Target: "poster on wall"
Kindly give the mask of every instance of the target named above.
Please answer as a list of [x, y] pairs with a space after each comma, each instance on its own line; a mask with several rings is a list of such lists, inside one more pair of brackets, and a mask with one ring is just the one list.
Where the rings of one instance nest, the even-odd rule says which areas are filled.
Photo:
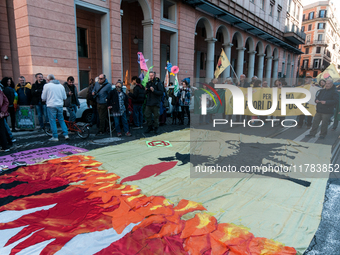
[[17, 128], [21, 129], [30, 130], [35, 129], [35, 110], [30, 108], [30, 106], [19, 106], [16, 113], [16, 124]]

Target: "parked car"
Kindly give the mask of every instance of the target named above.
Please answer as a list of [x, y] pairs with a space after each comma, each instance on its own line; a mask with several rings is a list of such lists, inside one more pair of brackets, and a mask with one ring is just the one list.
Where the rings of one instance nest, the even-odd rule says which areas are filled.
[[[90, 123], [92, 119], [92, 111], [91, 106], [88, 108], [86, 100], [88, 89], [88, 87], [83, 89], [78, 93], [78, 97], [80, 104], [80, 108], [78, 109], [77, 110], [76, 116], [77, 120], [81, 120], [83, 122]], [[69, 117], [69, 113], [66, 108], [65, 106], [64, 109], [64, 115], [67, 120]], [[123, 91], [126, 92], [126, 86], [123, 86]], [[115, 85], [112, 85], [112, 88], [115, 89]]]

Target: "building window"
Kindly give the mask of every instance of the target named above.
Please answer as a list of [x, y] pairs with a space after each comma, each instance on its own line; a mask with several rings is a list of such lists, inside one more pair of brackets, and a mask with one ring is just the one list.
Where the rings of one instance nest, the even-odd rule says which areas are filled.
[[270, 11], [269, 15], [272, 17], [273, 16], [274, 6], [275, 5], [270, 4]]
[[308, 27], [308, 31], [311, 31], [312, 29], [312, 24], [309, 24]]
[[302, 26], [301, 28], [301, 32], [304, 32], [305, 30], [305, 26]]
[[314, 17], [314, 12], [310, 12], [309, 15], [309, 20], [313, 19]]
[[254, 0], [250, 0], [251, 3], [254, 3]]
[[163, 18], [168, 19], [172, 21], [176, 21], [176, 4], [173, 2], [167, 0], [163, 0]]
[[77, 27], [77, 35], [78, 51], [78, 55], [79, 57], [83, 57], [88, 58], [88, 44], [87, 33], [87, 29], [83, 28]]
[[264, 10], [265, 2], [265, 0], [260, 0], [261, 2], [260, 1], [261, 7], [261, 9]]
[[320, 55], [321, 51], [321, 47], [317, 47], [316, 49], [316, 53], [319, 53]]
[[306, 40], [307, 43], [309, 43], [311, 39], [311, 35], [307, 35]]
[[277, 21], [280, 21], [280, 17], [281, 11], [279, 9], [277, 12]]
[[323, 34], [318, 34], [318, 41], [322, 41], [323, 37]]
[[326, 16], [326, 10], [320, 10], [319, 13], [319, 17], [321, 18], [325, 18]]
[[305, 14], [303, 14], [303, 18], [302, 21], [305, 21]]
[[296, 19], [297, 18], [298, 21], [299, 19], [300, 9], [300, 5], [298, 8]]
[[309, 54], [309, 48], [305, 48], [305, 54]]
[[320, 60], [321, 59], [314, 59], [313, 66], [313, 68], [319, 68]]
[[318, 23], [318, 29], [325, 29], [325, 23]]
[[309, 60], [303, 60], [303, 68], [305, 69], [309, 68], [308, 67]]
[[313, 71], [313, 77], [317, 77], [318, 75], [318, 71]]

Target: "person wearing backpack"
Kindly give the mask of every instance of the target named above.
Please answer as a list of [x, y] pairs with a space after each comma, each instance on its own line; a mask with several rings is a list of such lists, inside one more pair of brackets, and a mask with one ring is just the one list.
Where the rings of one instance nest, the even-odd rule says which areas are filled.
[[185, 80], [183, 80], [182, 83], [183, 88], [181, 89], [179, 94], [178, 95], [178, 101], [181, 108], [182, 109], [180, 117], [180, 125], [183, 125], [184, 123], [184, 114], [186, 113], [188, 117], [188, 121], [187, 125], [190, 125], [190, 113], [189, 109], [191, 97], [190, 95], [190, 91], [188, 86], [188, 82]]
[[[15, 86], [13, 81], [12, 78], [8, 77], [4, 77], [1, 82], [4, 88], [3, 91], [8, 100], [9, 103], [8, 108], [8, 112], [10, 116], [11, 120], [11, 124], [12, 132], [17, 132], [17, 130], [15, 128], [16, 119], [15, 116], [15, 110], [14, 103], [15, 97], [16, 91], [15, 93], [14, 86]], [[7, 115], [6, 117], [6, 122], [7, 120]]]

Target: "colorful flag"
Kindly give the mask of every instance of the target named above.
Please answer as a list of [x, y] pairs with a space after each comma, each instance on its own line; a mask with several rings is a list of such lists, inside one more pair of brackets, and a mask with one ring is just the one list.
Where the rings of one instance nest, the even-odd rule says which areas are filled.
[[140, 69], [146, 71], [148, 71], [148, 68], [146, 64], [146, 60], [145, 60], [143, 55], [142, 52], [139, 52], [137, 53], [138, 57], [138, 62], [140, 65]]
[[140, 85], [144, 85], [142, 86], [146, 87], [146, 85], [149, 79], [149, 73], [150, 71], [153, 67], [154, 66], [150, 67], [146, 74], [145, 75], [145, 76], [141, 83], [143, 83]]
[[174, 95], [177, 96], [179, 92], [179, 84], [177, 76], [177, 74], [175, 75], [174, 90]]
[[223, 49], [222, 50], [222, 51], [217, 64], [214, 76], [216, 77], [214, 78], [218, 78], [221, 73], [230, 65], [230, 63]]
[[126, 70], [125, 81], [124, 82], [125, 84], [123, 85], [128, 86], [128, 70]]
[[334, 64], [330, 64], [325, 70], [316, 77], [318, 82], [322, 79], [329, 80], [327, 79], [332, 79], [334, 83], [336, 81], [340, 78], [340, 77], [336, 68]]

